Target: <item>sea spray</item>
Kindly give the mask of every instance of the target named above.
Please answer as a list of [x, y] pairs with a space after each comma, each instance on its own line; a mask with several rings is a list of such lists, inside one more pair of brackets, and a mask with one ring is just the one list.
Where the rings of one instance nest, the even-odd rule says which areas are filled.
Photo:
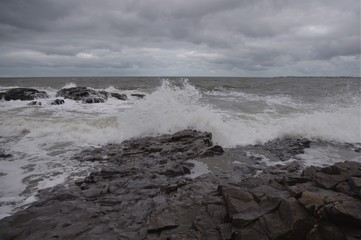
[[[315, 110], [306, 104], [301, 108], [301, 103], [297, 103], [299, 109], [295, 109], [295, 102], [288, 97], [283, 96], [280, 100], [278, 96], [273, 98], [257, 97], [262, 100], [266, 100], [271, 104], [285, 104], [290, 103], [293, 107], [293, 112], [287, 114], [271, 111], [263, 111], [256, 114], [238, 111], [233, 109], [226, 111], [206, 102], [200, 91], [186, 81], [178, 85], [164, 79], [161, 85], [144, 100], [135, 104], [131, 110], [121, 113], [118, 117], [120, 136], [121, 140], [129, 138], [171, 133], [187, 128], [212, 132], [215, 143], [228, 147], [251, 144], [263, 143], [269, 140], [286, 136], [305, 137], [342, 142], [360, 142], [360, 114], [356, 104], [349, 107], [335, 106], [331, 109], [325, 106], [321, 109]], [[244, 92], [237, 95], [244, 96]], [[232, 97], [237, 94], [231, 93]]]

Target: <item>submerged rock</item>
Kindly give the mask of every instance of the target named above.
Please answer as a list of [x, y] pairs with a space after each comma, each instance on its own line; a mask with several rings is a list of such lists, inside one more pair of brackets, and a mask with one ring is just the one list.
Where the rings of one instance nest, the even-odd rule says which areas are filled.
[[[120, 144], [113, 144], [81, 152], [75, 159], [83, 161], [88, 160], [108, 163], [101, 170], [92, 172], [86, 177], [76, 181], [68, 187], [60, 186], [41, 191], [39, 195], [40, 200], [34, 203], [27, 209], [0, 220], [0, 239], [148, 239], [240, 239], [245, 240], [268, 239], [361, 239], [361, 203], [359, 194], [361, 173], [361, 163], [347, 161], [323, 168], [310, 167], [301, 172], [298, 164], [292, 163], [265, 168], [259, 175], [242, 174], [238, 171], [223, 172], [219, 171], [203, 175], [193, 179], [188, 177], [192, 167], [186, 160], [201, 158], [206, 151], [215, 152], [214, 159], [228, 156], [220, 146], [212, 146], [211, 134], [190, 130], [185, 130], [172, 134], [127, 140]], [[326, 179], [333, 184], [326, 184], [322, 179]], [[207, 158], [213, 158], [211, 153]]]
[[40, 91], [35, 89], [29, 88], [13, 88], [15, 89], [11, 89], [5, 92], [0, 93], [0, 99], [4, 99], [5, 101], [16, 100], [31, 100], [45, 98], [49, 98], [49, 95], [44, 91]]
[[52, 105], [61, 105], [65, 103], [65, 101], [61, 99], [57, 99], [52, 101], [49, 103]]
[[131, 95], [131, 96], [136, 97], [142, 99], [147, 95], [143, 94], [134, 93], [132, 94]]
[[75, 87], [71, 88], [64, 88], [57, 92], [56, 96], [59, 97], [63, 97], [67, 99], [73, 99], [71, 100], [81, 101], [84, 103], [101, 103], [106, 101], [108, 96], [106, 92], [102, 91], [98, 91], [84, 87]]
[[29, 106], [41, 106], [42, 104], [42, 103], [37, 101], [33, 101], [27, 104]]

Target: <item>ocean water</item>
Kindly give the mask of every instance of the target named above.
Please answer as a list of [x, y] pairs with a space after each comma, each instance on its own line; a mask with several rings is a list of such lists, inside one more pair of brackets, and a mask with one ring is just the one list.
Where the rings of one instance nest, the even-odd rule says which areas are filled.
[[[338, 143], [361, 144], [361, 126], [361, 78], [176, 78], [95, 78], [38, 78], [0, 79], [0, 92], [15, 87], [30, 87], [46, 91], [51, 97], [47, 99], [41, 99], [42, 106], [27, 106], [28, 101], [0, 101], [0, 151], [13, 156], [0, 159], [0, 218], [7, 216], [17, 209], [35, 200], [35, 195], [38, 190], [84, 176], [92, 169], [97, 168], [97, 163], [82, 163], [71, 159], [72, 156], [86, 147], [103, 145], [109, 143], [118, 143], [130, 138], [171, 133], [188, 128], [212, 132], [214, 143], [230, 148], [238, 146], [262, 143], [277, 138], [293, 136]], [[125, 102], [111, 97], [105, 103], [93, 104], [85, 104], [71, 100], [65, 99], [65, 104], [54, 106], [50, 104], [59, 89], [74, 86], [86, 86], [94, 89], [127, 94], [129, 99]], [[339, 161], [350, 160], [361, 161], [360, 155], [353, 155], [348, 159], [344, 159], [344, 154], [326, 145], [323, 149], [310, 149], [304, 155], [304, 165], [326, 165]], [[144, 100], [129, 96], [132, 92], [146, 94]]]

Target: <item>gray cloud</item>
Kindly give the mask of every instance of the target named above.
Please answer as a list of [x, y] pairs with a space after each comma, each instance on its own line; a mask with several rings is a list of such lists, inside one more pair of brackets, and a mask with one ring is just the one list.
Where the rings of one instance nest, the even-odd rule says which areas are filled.
[[197, 0], [193, 1], [173, 0], [136, 0], [128, 1], [106, 0], [102, 1], [92, 0], [1, 0], [0, 5], [0, 76], [91, 75], [216, 75], [239, 76], [310, 75], [360, 75], [360, 4], [358, 0], [330, 1], [316, 0], [312, 1], [270, 0], [249, 1], [227, 0]]

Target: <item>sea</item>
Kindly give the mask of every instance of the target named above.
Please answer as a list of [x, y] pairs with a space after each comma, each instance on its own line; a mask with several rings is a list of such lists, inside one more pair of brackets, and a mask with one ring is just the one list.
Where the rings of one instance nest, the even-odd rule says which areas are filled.
[[[0, 78], [0, 92], [17, 87], [29, 87], [44, 91], [50, 95], [50, 99], [39, 99], [41, 106], [28, 106], [29, 101], [0, 101], [0, 154], [11, 156], [0, 158], [0, 219], [11, 214], [36, 200], [36, 194], [39, 190], [61, 184], [66, 184], [75, 179], [86, 176], [90, 171], [99, 167], [97, 163], [81, 162], [75, 160], [71, 157], [88, 147], [97, 147], [110, 143], [118, 143], [131, 138], [172, 133], [188, 128], [211, 132], [213, 136], [213, 142], [227, 148], [257, 144], [284, 137], [300, 137], [337, 144], [346, 144], [361, 145], [361, 78], [334, 77], [330, 78], [312, 77], [240, 78], [208, 77], [165, 77], [67, 77], [65, 78]], [[60, 89], [77, 86], [124, 94], [128, 96], [127, 102], [110, 97], [105, 103], [86, 104], [67, 99], [63, 105], [50, 105], [51, 100], [57, 99], [56, 94]], [[306, 166], [310, 165], [323, 166], [346, 160], [361, 161], [360, 153], [346, 155], [332, 147], [310, 148], [299, 158]], [[143, 99], [130, 95], [135, 93], [146, 95]]]

